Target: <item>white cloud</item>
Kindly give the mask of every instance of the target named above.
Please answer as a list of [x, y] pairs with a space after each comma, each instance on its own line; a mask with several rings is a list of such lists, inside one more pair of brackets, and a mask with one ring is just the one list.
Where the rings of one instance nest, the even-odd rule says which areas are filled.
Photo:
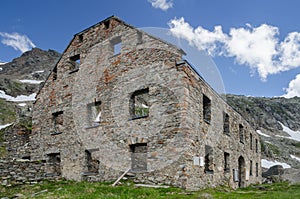
[[148, 0], [154, 8], [158, 8], [165, 11], [168, 10], [168, 9], [173, 7], [173, 0], [168, 0], [170, 1], [166, 0]]
[[300, 96], [300, 74], [298, 74], [294, 80], [290, 81], [288, 88], [285, 89], [286, 93], [281, 97], [290, 98], [297, 96]]
[[16, 50], [18, 50], [22, 52], [23, 53], [31, 49], [32, 48], [36, 47], [32, 41], [25, 35], [22, 35], [18, 33], [8, 33], [0, 32], [0, 36], [2, 36], [2, 40], [1, 42], [6, 45], [9, 46], [13, 47]]
[[218, 49], [219, 47], [220, 49], [220, 45], [224, 41], [228, 40], [227, 35], [223, 33], [222, 28], [221, 26], [217, 26], [215, 27], [213, 33], [208, 30], [207, 30], [200, 26], [195, 29], [188, 24], [188, 23], [184, 21], [184, 17], [179, 19], [175, 19], [171, 20], [169, 24], [171, 32], [176, 37], [184, 39], [188, 41], [190, 45], [196, 46], [199, 50], [203, 50], [208, 52], [211, 55], [216, 54]]
[[257, 27], [253, 27], [247, 23], [245, 27], [237, 28], [231, 28], [228, 34], [224, 33], [221, 26], [215, 26], [213, 31], [208, 30], [200, 26], [195, 28], [191, 26], [182, 18], [177, 19], [175, 18], [169, 22], [170, 30], [174, 36], [187, 40], [189, 44], [195, 46], [199, 49], [205, 51], [209, 54], [215, 56], [220, 56], [233, 57], [238, 64], [245, 65], [249, 67], [252, 73], [257, 72], [262, 80], [266, 80], [268, 75], [275, 74], [295, 68], [300, 66], [300, 33], [296, 32], [288, 34], [284, 40], [280, 42], [278, 37], [279, 35], [279, 28], [270, 25], [264, 24]]
[[236, 63], [248, 65], [252, 70], [257, 71], [262, 79], [266, 79], [268, 74], [273, 74], [277, 72], [277, 66], [275, 66], [273, 62], [273, 58], [277, 56], [276, 44], [278, 43], [276, 37], [278, 33], [278, 29], [268, 25], [264, 24], [256, 28], [254, 28], [248, 25], [246, 28], [231, 28], [229, 34], [228, 40], [224, 41], [226, 56], [235, 57]]

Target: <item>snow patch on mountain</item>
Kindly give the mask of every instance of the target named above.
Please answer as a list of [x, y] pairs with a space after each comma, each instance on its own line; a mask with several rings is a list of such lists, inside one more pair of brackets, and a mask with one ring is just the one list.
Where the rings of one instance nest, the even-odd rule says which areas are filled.
[[0, 125], [0, 130], [5, 128], [13, 124], [14, 123], [9, 123], [11, 124]]
[[33, 80], [25, 79], [23, 80], [19, 80], [20, 82], [30, 84], [39, 84], [45, 81], [37, 80]]
[[284, 125], [280, 122], [278, 123], [282, 126], [284, 133], [285, 131], [288, 135], [289, 134], [290, 137], [282, 136], [280, 136], [276, 135], [279, 137], [283, 137], [295, 140], [300, 142], [300, 131], [294, 131], [292, 130], [288, 127]]
[[294, 159], [295, 159], [300, 162], [300, 158], [296, 156], [292, 155], [289, 156]]
[[261, 132], [261, 130], [256, 130], [256, 132], [260, 135], [267, 137], [272, 137], [268, 135]]
[[8, 101], [17, 102], [33, 101], [35, 101], [36, 93], [33, 93], [28, 96], [24, 95], [20, 95], [16, 97], [11, 96], [6, 94], [3, 90], [0, 90], [0, 98], [2, 98]]
[[291, 166], [289, 164], [276, 161], [267, 160], [265, 159], [261, 159], [261, 166], [264, 168], [269, 168], [276, 165], [281, 165], [284, 169], [291, 168]]

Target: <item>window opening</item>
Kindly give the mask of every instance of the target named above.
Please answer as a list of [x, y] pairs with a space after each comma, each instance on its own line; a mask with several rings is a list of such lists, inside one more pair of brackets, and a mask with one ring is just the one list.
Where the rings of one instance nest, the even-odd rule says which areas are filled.
[[47, 167], [48, 165], [47, 169], [48, 169], [47, 173], [53, 175], [53, 176], [57, 176], [61, 175], [61, 167], [60, 165], [61, 161], [60, 157], [60, 153], [52, 153], [47, 155], [48, 157], [48, 162]]
[[111, 44], [113, 49], [113, 55], [117, 55], [121, 53], [122, 44], [120, 35], [119, 37], [117, 37], [111, 40]]
[[210, 123], [211, 121], [211, 101], [207, 96], [203, 95], [203, 117], [205, 122]]
[[56, 80], [57, 78], [57, 66], [55, 66], [53, 70], [53, 80]]
[[29, 160], [31, 159], [31, 156], [24, 156], [20, 159]]
[[138, 31], [137, 34], [137, 44], [142, 44], [143, 43], [142, 38], [142, 32]]
[[69, 63], [68, 61], [69, 66], [70, 74], [78, 71], [79, 70], [79, 66], [81, 62], [80, 55], [81, 54], [76, 54], [78, 55], [75, 55], [69, 58]]
[[224, 117], [224, 121], [223, 126], [224, 134], [230, 135], [229, 134], [229, 115], [227, 113], [223, 113]]
[[213, 148], [211, 146], [207, 145], [205, 145], [205, 172], [208, 173], [213, 173], [213, 167], [214, 169], [213, 162]]
[[88, 122], [88, 126], [98, 126], [100, 124], [101, 120], [101, 114], [102, 116], [101, 107], [101, 101], [96, 101], [93, 103], [91, 103], [87, 105], [88, 112], [88, 116], [87, 120]]
[[224, 152], [224, 170], [225, 172], [229, 172], [230, 170], [230, 160], [229, 157], [230, 159], [230, 154], [226, 152]]
[[244, 128], [242, 124], [239, 124], [239, 132], [240, 142], [243, 143], [244, 143]]
[[114, 55], [120, 54], [121, 52], [121, 42], [114, 45]]
[[251, 159], [250, 162], [250, 167], [249, 172], [251, 177], [253, 174], [252, 169], [252, 165], [253, 163]]
[[79, 42], [83, 42], [83, 34], [79, 34], [81, 35], [78, 35], [78, 40]]
[[108, 20], [106, 21], [104, 21], [104, 25], [105, 29], [108, 29], [110, 26], [110, 21]]
[[131, 159], [131, 171], [134, 172], [143, 172], [147, 171], [147, 143], [136, 143], [138, 144], [134, 144], [130, 145]]
[[258, 153], [258, 141], [259, 140], [255, 139], [255, 143], [256, 153]]
[[258, 163], [256, 163], [256, 177], [258, 177]]
[[85, 150], [86, 164], [87, 172], [92, 173], [98, 173], [99, 167], [99, 161], [92, 158], [92, 154], [89, 150]]
[[52, 114], [53, 123], [54, 127], [54, 133], [52, 134], [58, 134], [62, 133], [63, 129], [63, 111], [58, 111], [60, 112], [56, 112]]
[[254, 149], [253, 148], [253, 145], [252, 147], [253, 143], [253, 137], [251, 132], [250, 135], [250, 150]]
[[134, 92], [131, 97], [131, 102], [130, 111], [133, 119], [139, 118], [146, 117], [149, 115], [149, 88], [147, 88], [145, 89], [139, 90]]

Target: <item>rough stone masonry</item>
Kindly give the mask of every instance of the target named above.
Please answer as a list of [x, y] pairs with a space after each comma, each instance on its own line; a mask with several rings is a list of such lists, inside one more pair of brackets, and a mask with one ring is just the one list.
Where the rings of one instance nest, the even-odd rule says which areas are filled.
[[260, 147], [259, 137], [253, 128], [210, 87], [188, 62], [182, 60], [184, 52], [173, 45], [154, 37], [127, 24], [116, 17], [112, 16], [75, 35], [37, 96], [33, 113], [33, 130], [30, 136], [31, 150], [30, 157], [32, 161], [45, 161], [45, 176], [60, 176], [71, 180], [111, 181], [115, 180], [128, 169], [136, 182], [167, 184], [193, 190], [221, 185], [227, 185], [235, 188], [261, 182]]

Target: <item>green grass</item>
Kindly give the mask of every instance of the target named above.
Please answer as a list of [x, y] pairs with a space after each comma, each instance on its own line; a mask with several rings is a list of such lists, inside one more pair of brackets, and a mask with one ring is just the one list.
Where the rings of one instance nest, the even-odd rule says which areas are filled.
[[14, 106], [13, 104], [8, 102], [3, 99], [0, 99], [0, 122], [3, 124], [11, 123], [16, 119], [16, 115]]
[[280, 149], [276, 146], [272, 144], [268, 143], [263, 143], [265, 144], [260, 146], [265, 146], [266, 145], [271, 152], [276, 155], [280, 155], [281, 154]]
[[225, 198], [232, 199], [237, 198], [246, 199], [250, 198], [261, 199], [259, 198], [268, 199], [272, 199], [276, 198], [285, 199], [289, 199], [300, 198], [300, 184], [296, 185], [290, 185], [285, 182], [281, 183], [260, 185], [236, 190], [232, 190], [225, 187], [220, 187], [213, 189], [206, 189], [201, 191], [193, 192], [188, 191], [177, 188], [148, 188], [134, 187], [133, 183], [122, 182], [124, 184], [112, 188], [111, 183], [104, 183], [94, 182], [95, 183], [84, 182], [64, 181], [56, 182], [45, 181], [34, 185], [17, 185], [9, 187], [0, 186], [0, 197], [7, 197], [11, 198], [18, 194], [22, 194], [26, 198], [50, 198], [74, 198], [78, 199], [101, 198], [106, 199], [110, 198], [115, 199], [137, 199], [141, 198], [154, 199], [179, 199], [190, 198], [194, 199], [207, 198], [218, 198], [222, 199]]

